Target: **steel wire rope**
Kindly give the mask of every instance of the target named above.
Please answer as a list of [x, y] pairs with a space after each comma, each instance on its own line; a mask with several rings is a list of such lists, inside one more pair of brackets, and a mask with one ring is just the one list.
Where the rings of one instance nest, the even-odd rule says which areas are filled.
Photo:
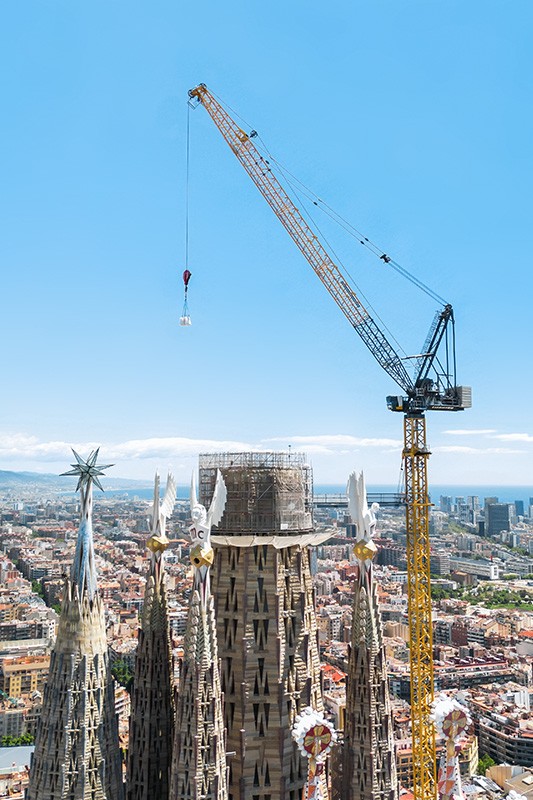
[[228, 111], [243, 123], [251, 132], [249, 138], [258, 140], [261, 146], [253, 145], [270, 169], [269, 161], [261, 154], [262, 149], [275, 164], [281, 173], [308, 217], [332, 252], [339, 264], [346, 273], [353, 286], [365, 301], [370, 310], [396, 344], [403, 355], [407, 357], [406, 351], [364, 294], [321, 230], [318, 224], [303, 202], [294, 184], [299, 184], [306, 197], [323, 212], [376, 256], [394, 268], [407, 279], [436, 301], [445, 305], [444, 299], [395, 261], [386, 255], [383, 250], [339, 214], [284, 166], [277, 158], [273, 156], [263, 139], [241, 115], [214, 92], [210, 91], [224, 109]]
[[249, 122], [246, 120], [234, 109], [228, 104], [218, 95], [213, 91], [209, 89], [209, 93], [218, 100], [218, 101], [223, 108], [228, 110], [251, 130], [253, 130]]
[[311, 188], [307, 186], [275, 157], [269, 150], [263, 139], [258, 135], [257, 137], [265, 152], [283, 174], [288, 181], [288, 175], [293, 181], [297, 182], [305, 193], [308, 199], [361, 244], [386, 264], [390, 266], [434, 300], [445, 306], [446, 301], [437, 293], [395, 260], [386, 254], [384, 250], [347, 220], [314, 192]]
[[397, 490], [397, 494], [401, 495], [406, 496], [406, 490], [404, 476], [403, 457], [400, 462], [399, 473], [398, 477]]
[[272, 160], [288, 181], [288, 174], [293, 180], [297, 181], [305, 192], [307, 197], [331, 219], [371, 252], [386, 264], [390, 266], [435, 301], [445, 305], [446, 301], [439, 295], [395, 260], [386, 254], [384, 250], [378, 246], [335, 210], [295, 176], [274, 157], [270, 156]]
[[[325, 243], [348, 278], [352, 286], [364, 300], [369, 310], [372, 311], [373, 318], [377, 319], [404, 356], [407, 357], [407, 352], [373, 306], [368, 298], [357, 283], [343, 261], [340, 258], [303, 201], [292, 179], [301, 186], [306, 194], [307, 198], [313, 202], [313, 197], [318, 197], [300, 181], [287, 170], [284, 170], [276, 159], [272, 157], [272, 159], [276, 164], [284, 175], [285, 181], [288, 186], [297, 200], [299, 206], [320, 235], [321, 239]], [[248, 126], [249, 124], [233, 110], [230, 106], [225, 106]], [[261, 155], [260, 149], [256, 147], [261, 157], [265, 162], [269, 170], [270, 168], [269, 162]], [[257, 137], [262, 141], [265, 152], [270, 155], [268, 150], [261, 137]], [[336, 220], [329, 214], [332, 219]]]
[[190, 169], [190, 104], [188, 103], [187, 115], [186, 138], [186, 176], [185, 209], [185, 268], [188, 269], [189, 265], [189, 191]]
[[[308, 187], [285, 167], [270, 151], [262, 137], [251, 127], [250, 123], [246, 120], [216, 94], [211, 92], [221, 105], [228, 110], [253, 132], [249, 138], [257, 138], [265, 152], [285, 176], [289, 175], [296, 182], [308, 193], [308, 198], [327, 215], [361, 244], [386, 264], [390, 266], [434, 300], [446, 306], [446, 301], [436, 292], [429, 287], [395, 260], [388, 256], [383, 249], [366, 236]], [[256, 146], [259, 152], [262, 148]]]
[[321, 238], [325, 243], [334, 257], [336, 261], [341, 267], [359, 296], [363, 298], [369, 310], [372, 311], [373, 318], [379, 320], [384, 329], [395, 343], [404, 356], [407, 356], [406, 351], [372, 305], [334, 249], [311, 214], [300, 196], [296, 188], [289, 179], [285, 178], [287, 184], [296, 198], [299, 206], [304, 212], [307, 217], [318, 232]]

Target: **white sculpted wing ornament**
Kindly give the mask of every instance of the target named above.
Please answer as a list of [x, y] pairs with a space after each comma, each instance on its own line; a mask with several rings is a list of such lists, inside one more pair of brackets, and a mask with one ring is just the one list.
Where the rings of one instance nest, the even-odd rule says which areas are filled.
[[162, 552], [169, 546], [169, 541], [166, 535], [166, 520], [171, 516], [176, 500], [176, 484], [174, 478], [171, 473], [168, 473], [165, 494], [161, 502], [159, 498], [159, 476], [156, 472], [154, 487], [154, 498], [151, 519], [149, 520], [151, 535], [147, 543], [148, 548], [154, 553]]
[[379, 507], [378, 503], [373, 503], [369, 509], [368, 505], [363, 471], [358, 473], [354, 471], [349, 478], [347, 488], [348, 507], [352, 521], [357, 526], [356, 541], [354, 552], [360, 561], [371, 560], [377, 551], [376, 546], [372, 540], [375, 534], [376, 518], [376, 512]]
[[160, 505], [159, 514], [167, 520], [172, 514], [176, 500], [176, 483], [172, 474], [168, 472], [165, 495]]
[[355, 471], [350, 474], [348, 481], [347, 488], [348, 507], [350, 516], [357, 529], [357, 539], [363, 538], [364, 526], [364, 507], [367, 507], [366, 497], [364, 493], [364, 484], [361, 486], [362, 473], [356, 473]]
[[219, 523], [223, 515], [227, 497], [227, 490], [221, 473], [218, 469], [212, 501], [208, 511], [198, 502], [196, 486], [195, 474], [192, 475], [190, 496], [192, 524], [189, 528], [192, 546], [191, 551], [191, 562], [198, 570], [202, 567], [210, 567], [213, 562], [214, 554], [210, 544], [210, 537], [211, 527]]
[[208, 513], [208, 524], [210, 528], [218, 525], [222, 518], [227, 500], [227, 491], [225, 483], [220, 470], [217, 470], [217, 476], [213, 496]]

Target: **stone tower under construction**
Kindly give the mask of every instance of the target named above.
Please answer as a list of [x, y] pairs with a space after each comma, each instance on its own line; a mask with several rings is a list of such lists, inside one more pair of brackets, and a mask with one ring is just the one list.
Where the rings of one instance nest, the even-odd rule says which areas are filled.
[[229, 453], [200, 456], [200, 500], [207, 508], [213, 495], [218, 469], [222, 474], [227, 490], [225, 513], [211, 538], [215, 553], [212, 575], [212, 592], [214, 597], [229, 761], [228, 800], [299, 800], [307, 777], [307, 766], [291, 736], [291, 729], [297, 714], [307, 706], [322, 711], [317, 629], [308, 548], [325, 538], [314, 533], [312, 518], [312, 474], [302, 454], [264, 453]]
[[92, 482], [101, 488], [98, 479], [102, 469], [96, 463], [98, 451], [94, 451], [84, 462], [75, 452], [77, 463], [69, 474], [79, 475], [78, 487], [81, 495], [81, 518], [71, 575], [66, 579], [57, 638], [51, 657], [49, 676], [44, 690], [42, 711], [36, 737], [36, 744], [30, 772], [27, 800], [123, 800], [123, 787], [117, 721], [114, 708], [114, 684], [109, 667], [103, 605], [98, 593], [92, 530]]

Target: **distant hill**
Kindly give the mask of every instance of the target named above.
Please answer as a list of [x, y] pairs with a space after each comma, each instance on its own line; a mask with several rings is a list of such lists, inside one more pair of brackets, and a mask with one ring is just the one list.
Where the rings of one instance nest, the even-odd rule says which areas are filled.
[[[55, 474], [28, 472], [20, 472], [0, 470], [0, 489], [19, 489], [29, 487], [39, 487], [56, 491], [74, 491], [76, 485], [75, 481], [75, 477], [63, 477]], [[117, 478], [110, 476], [106, 476], [105, 481], [105, 486], [106, 490], [130, 490], [137, 489], [150, 487], [149, 481], [136, 480]]]

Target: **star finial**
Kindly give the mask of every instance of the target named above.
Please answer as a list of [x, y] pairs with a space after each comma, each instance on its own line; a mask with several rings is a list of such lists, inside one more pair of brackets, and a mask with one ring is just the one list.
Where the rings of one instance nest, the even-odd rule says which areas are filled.
[[99, 448], [90, 453], [85, 462], [73, 448], [72, 451], [77, 463], [71, 465], [73, 469], [61, 474], [61, 476], [67, 476], [74, 475], [79, 477], [76, 491], [93, 482], [100, 490], [104, 491], [98, 478], [104, 474], [102, 471], [113, 466], [112, 464], [104, 465], [96, 465], [99, 452]]

